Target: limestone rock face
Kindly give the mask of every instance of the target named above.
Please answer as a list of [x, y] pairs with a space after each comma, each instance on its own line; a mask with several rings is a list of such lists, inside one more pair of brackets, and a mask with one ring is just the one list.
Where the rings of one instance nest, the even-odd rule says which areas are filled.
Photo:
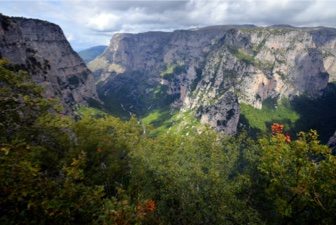
[[128, 100], [122, 105], [128, 111], [145, 113], [154, 108], [166, 105], [185, 111], [191, 110], [200, 121], [230, 135], [236, 132], [240, 112], [238, 103], [244, 103], [260, 109], [267, 98], [280, 99], [284, 97], [290, 99], [298, 95], [306, 95], [312, 98], [319, 98], [330, 81], [336, 81], [336, 29], [320, 27], [313, 28], [275, 27], [260, 28], [253, 26], [218, 26], [194, 30], [178, 31], [169, 33], [157, 32], [152, 32], [140, 34], [117, 34], [112, 39], [110, 45], [102, 55], [92, 62], [89, 66], [94, 72], [96, 77], [100, 94], [107, 99], [119, 96]]
[[221, 99], [217, 101], [213, 104], [203, 105], [199, 107], [195, 115], [200, 118], [201, 123], [209, 124], [213, 128], [221, 132], [223, 132], [227, 135], [231, 135], [235, 134], [240, 113], [238, 101], [236, 97], [233, 92], [226, 92]]
[[60, 27], [54, 24], [44, 21], [33, 19], [17, 18], [0, 15], [0, 58], [6, 58], [18, 66], [32, 76], [33, 81], [45, 87], [44, 97], [59, 99], [64, 108], [64, 114], [72, 113], [78, 106], [87, 105], [88, 99], [97, 99], [94, 79], [92, 74], [83, 61], [71, 47], [64, 35]]
[[335, 155], [336, 153], [336, 131], [332, 137], [331, 136], [328, 142], [328, 145], [331, 149], [333, 154]]
[[[255, 29], [233, 30], [227, 33], [217, 48], [212, 51], [207, 60], [202, 79], [198, 87], [207, 90], [211, 90], [211, 96], [218, 96], [226, 89], [233, 88], [238, 97], [240, 102], [246, 103], [257, 108], [261, 108], [263, 100], [267, 98], [280, 98], [284, 96], [288, 98], [295, 95], [306, 94], [314, 98], [319, 97], [327, 86], [328, 82], [332, 81], [335, 74], [336, 65], [331, 62], [336, 52], [336, 32], [333, 28], [329, 30], [325, 28], [317, 29], [289, 29], [259, 28]], [[321, 29], [325, 29], [333, 35], [332, 39], [322, 43], [322, 41], [315, 38], [317, 32], [321, 32]]]
[[[96, 79], [98, 92], [101, 98], [108, 102], [113, 103], [115, 108], [120, 105], [119, 110], [129, 113], [135, 113], [141, 116], [156, 108], [169, 106], [176, 109], [181, 109], [185, 102], [194, 90], [198, 82], [201, 78], [206, 58], [212, 48], [225, 33], [236, 26], [215, 26], [191, 30], [180, 30], [172, 32], [150, 32], [138, 34], [115, 34], [111, 40], [110, 45], [101, 56], [90, 62], [88, 66], [93, 72]], [[205, 122], [211, 121], [218, 117], [222, 121], [225, 116], [225, 112], [222, 112], [215, 116], [211, 116], [207, 119], [201, 119]], [[224, 104], [219, 104], [213, 109], [218, 108], [229, 107], [227, 111], [231, 110], [231, 104]], [[234, 122], [239, 116], [239, 106], [236, 112], [238, 116], [234, 117]], [[232, 134], [223, 126], [220, 130]], [[217, 120], [213, 123], [213, 127], [217, 127]], [[194, 110], [198, 117], [202, 115]], [[238, 27], [255, 27], [249, 25]]]

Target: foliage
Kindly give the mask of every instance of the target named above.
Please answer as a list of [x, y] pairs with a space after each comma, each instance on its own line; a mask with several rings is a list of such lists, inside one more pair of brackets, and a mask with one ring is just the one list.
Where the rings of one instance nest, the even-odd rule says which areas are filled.
[[185, 70], [185, 67], [183, 63], [178, 63], [180, 64], [174, 64], [167, 66], [166, 66], [165, 70], [160, 73], [160, 76], [167, 80], [171, 80], [174, 76], [174, 75], [178, 75]]
[[244, 124], [246, 128], [251, 131], [248, 135], [253, 135], [257, 131], [265, 133], [275, 120], [285, 125], [289, 134], [293, 136], [297, 133], [301, 131], [307, 132], [311, 129], [317, 130], [320, 136], [322, 143], [326, 144], [335, 131], [336, 121], [335, 119], [336, 115], [336, 108], [333, 106], [336, 101], [336, 85], [330, 82], [320, 98], [314, 99], [304, 95], [295, 97], [290, 101], [287, 99], [283, 98], [277, 101], [277, 97], [273, 99], [269, 98], [264, 100], [262, 109], [256, 109], [241, 102], [240, 107], [241, 112], [240, 123]]
[[106, 185], [108, 193], [115, 190], [109, 190], [109, 186], [116, 182], [123, 182], [128, 166], [128, 162], [127, 160], [130, 149], [134, 148], [139, 140], [142, 130], [136, 119], [133, 116], [130, 121], [124, 123], [120, 120], [116, 118], [108, 116], [102, 118], [96, 119], [90, 116], [85, 116], [81, 120], [75, 123], [72, 128], [76, 138], [75, 143], [76, 143], [72, 151], [72, 154], [84, 150], [88, 156], [88, 161], [85, 168], [86, 177], [87, 176], [91, 178], [85, 182], [98, 185]]
[[147, 131], [149, 127], [151, 127], [149, 135], [151, 137], [156, 137], [163, 136], [168, 133], [173, 134], [177, 134], [183, 136], [187, 136], [205, 128], [205, 126], [200, 123], [199, 119], [197, 119], [191, 111], [179, 112], [172, 110], [168, 107], [164, 107], [159, 110], [155, 110], [150, 113], [145, 117], [141, 119], [143, 126]]
[[82, 106], [84, 107], [79, 108], [76, 113], [76, 117], [77, 115], [80, 119], [81, 118], [85, 116], [87, 116], [98, 117], [96, 118], [102, 117], [108, 114], [103, 111], [99, 109], [91, 107], [86, 107]]
[[[167, 135], [163, 138], [154, 139], [141, 144], [137, 151], [133, 152], [132, 174], [134, 174], [132, 182], [144, 195], [153, 195], [153, 199], [157, 202], [157, 209], [154, 213], [157, 218], [164, 224], [204, 224], [243, 223], [252, 220], [251, 211], [243, 206], [245, 205], [235, 198], [235, 182], [228, 178], [234, 173], [236, 160], [238, 159], [238, 146], [234, 140], [225, 140], [213, 131], [208, 130], [199, 135], [197, 134], [187, 137], [183, 137], [179, 135]], [[244, 209], [244, 215], [241, 214], [241, 209]], [[151, 224], [156, 221], [151, 221]]]
[[[98, 222], [105, 214], [104, 210], [111, 211], [115, 205], [122, 204], [122, 200], [116, 197], [114, 190], [122, 190], [116, 186], [116, 181], [122, 181], [127, 167], [126, 154], [129, 148], [133, 148], [140, 137], [141, 130], [135, 118], [132, 118], [129, 122], [123, 123], [119, 120], [111, 117], [105, 117], [98, 119], [87, 116], [75, 123], [70, 119], [56, 114], [55, 101], [50, 99], [44, 99], [41, 95], [43, 89], [30, 81], [29, 76], [22, 72], [15, 71], [13, 66], [6, 60], [1, 60], [0, 70], [1, 74], [0, 92], [1, 100], [0, 108], [2, 117], [1, 123], [0, 162], [0, 181], [1, 185], [0, 200], [0, 223], [5, 224], [88, 224]], [[135, 196], [134, 201], [129, 203], [134, 209], [137, 204], [145, 202]], [[135, 217], [127, 217], [127, 224], [135, 222]], [[113, 206], [108, 203], [113, 201]]]
[[0, 124], [0, 134], [3, 141], [9, 141], [15, 139], [27, 138], [34, 133], [34, 123], [39, 115], [37, 114], [43, 115], [47, 114], [48, 110], [56, 102], [53, 100], [49, 100], [42, 98], [41, 94], [43, 89], [32, 82], [30, 77], [23, 71], [18, 71], [18, 75], [12, 71], [14, 66], [4, 59], [0, 59], [0, 112], [2, 118]]
[[103, 207], [102, 211], [103, 211], [99, 218], [97, 222], [100, 224], [108, 225], [111, 224], [122, 225], [126, 224], [141, 223], [146, 217], [150, 213], [155, 210], [155, 202], [152, 200], [144, 201], [136, 206], [131, 204], [131, 201], [129, 195], [127, 195], [123, 189], [119, 187], [117, 196], [110, 199], [105, 199], [103, 203]]
[[286, 126], [288, 130], [287, 132], [291, 134], [295, 134], [295, 122], [299, 120], [300, 116], [293, 108], [290, 103], [287, 99], [283, 99], [278, 103], [266, 104], [272, 101], [268, 100], [266, 102], [261, 109], [256, 109], [250, 106], [243, 103], [240, 104], [241, 109], [241, 113], [246, 119], [248, 124], [244, 124], [246, 125], [259, 130], [263, 132], [267, 131], [271, 125], [273, 121], [278, 121]]
[[336, 121], [336, 108], [333, 106], [336, 101], [336, 85], [330, 82], [320, 98], [314, 99], [310, 98], [306, 96], [295, 97], [291, 102], [291, 107], [300, 117], [295, 124], [295, 128], [296, 132], [303, 131], [308, 131], [311, 129], [317, 130], [319, 134], [320, 139], [323, 143], [327, 143], [329, 139], [335, 131]]
[[[274, 128], [276, 134], [269, 138], [261, 138], [258, 143], [248, 150], [250, 158], [256, 148], [260, 149], [258, 156], [248, 160], [251, 163], [248, 171], [250, 183], [253, 177], [254, 184], [250, 184], [250, 188], [245, 188], [245, 192], [250, 192], [254, 202], [258, 202], [259, 205], [252, 206], [260, 211], [264, 218], [267, 224], [332, 224], [335, 219], [335, 210], [336, 184], [335, 180], [336, 164], [336, 157], [332, 155], [329, 147], [319, 144], [317, 132], [312, 130], [306, 133], [300, 132], [297, 140], [292, 141], [285, 135], [282, 132], [281, 124], [274, 124], [272, 128]], [[253, 164], [257, 164], [257, 166], [250, 166]]]
[[172, 111], [169, 107], [164, 107], [159, 110], [154, 110], [141, 120], [142, 123], [144, 128], [148, 128], [149, 126], [153, 126], [153, 130], [152, 128], [151, 131], [150, 135], [153, 137], [164, 135], [168, 130], [170, 126], [171, 128], [172, 123], [172, 119], [177, 112]]
[[[280, 123], [269, 124], [271, 135], [264, 135], [256, 141], [247, 138], [246, 134], [229, 138], [206, 128], [196, 130], [197, 120], [187, 112], [182, 116], [178, 114], [167, 116], [162, 111], [143, 122], [157, 122], [158, 128], [168, 120], [170, 124], [176, 122], [170, 132], [155, 138], [148, 135], [148, 126], [144, 129], [138, 120], [133, 116], [126, 122], [101, 112], [87, 109], [80, 112], [77, 121], [58, 115], [55, 101], [41, 97], [42, 89], [29, 80], [29, 75], [17, 70], [5, 60], [0, 60], [0, 108], [1, 112], [0, 173], [0, 224], [183, 224], [333, 224], [336, 218], [336, 158], [327, 146], [321, 145], [316, 131], [300, 132], [296, 140], [288, 134], [283, 135], [288, 125]], [[186, 134], [180, 128], [184, 126], [191, 126]]]

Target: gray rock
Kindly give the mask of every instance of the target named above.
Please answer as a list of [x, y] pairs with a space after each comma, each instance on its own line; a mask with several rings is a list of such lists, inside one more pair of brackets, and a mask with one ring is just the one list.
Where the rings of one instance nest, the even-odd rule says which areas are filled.
[[74, 110], [83, 105], [87, 105], [90, 98], [98, 100], [94, 79], [92, 74], [83, 61], [71, 47], [64, 35], [60, 27], [54, 24], [42, 20], [8, 17], [0, 14], [0, 58], [6, 58], [27, 72], [32, 77], [33, 81], [45, 87], [44, 97], [59, 99], [64, 108], [63, 114], [72, 114]]
[[[239, 103], [244, 103], [260, 109], [267, 98], [280, 99], [284, 97], [289, 99], [299, 95], [306, 95], [312, 98], [319, 98], [329, 82], [336, 81], [336, 29], [320, 27], [314, 28], [298, 28], [284, 25], [262, 28], [246, 25], [241, 27], [233, 26], [218, 26], [198, 29], [174, 31], [170, 33], [158, 32], [151, 32], [139, 34], [115, 34], [105, 53], [89, 64], [89, 68], [95, 73], [98, 85], [98, 91], [103, 94], [117, 92], [123, 84], [127, 91], [126, 83], [129, 88], [128, 96], [130, 100], [127, 107], [132, 109], [139, 108], [145, 109], [152, 108], [152, 99], [148, 98], [160, 85], [166, 87], [165, 94], [179, 97], [169, 102], [170, 106], [184, 111], [190, 110], [205, 123], [230, 135], [236, 132], [239, 115]], [[145, 87], [137, 84], [145, 84]]]
[[336, 153], [336, 131], [333, 136], [329, 139], [328, 143], [327, 143], [328, 145], [331, 149], [333, 154], [335, 155]]

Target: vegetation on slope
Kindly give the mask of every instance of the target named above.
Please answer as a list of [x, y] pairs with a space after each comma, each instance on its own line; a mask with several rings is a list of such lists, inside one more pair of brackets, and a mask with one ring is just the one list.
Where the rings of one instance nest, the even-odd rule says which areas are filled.
[[265, 132], [269, 129], [270, 125], [274, 122], [279, 122], [283, 124], [287, 127], [287, 132], [293, 135], [298, 132], [295, 128], [295, 122], [301, 117], [293, 108], [290, 103], [288, 99], [283, 98], [278, 104], [276, 99], [268, 99], [264, 101], [262, 109], [256, 109], [246, 104], [242, 103], [240, 105], [241, 114], [241, 118], [240, 122], [244, 124], [247, 130], [251, 129], [254, 132]]
[[294, 99], [290, 101], [284, 98], [279, 101], [278, 103], [276, 99], [267, 99], [263, 102], [263, 106], [261, 110], [257, 109], [245, 104], [240, 104], [241, 114], [240, 123], [244, 125], [243, 128], [251, 131], [250, 134], [266, 132], [267, 130], [273, 122], [280, 122], [287, 127], [287, 131], [291, 136], [301, 131], [308, 131], [311, 129], [317, 130], [321, 137], [322, 143], [327, 143], [329, 138], [332, 136], [335, 131], [336, 123], [336, 109], [334, 105], [336, 101], [336, 84], [330, 83], [320, 98], [312, 99], [304, 95], [295, 97]]
[[158, 110], [155, 110], [149, 113], [143, 118], [141, 120], [143, 127], [147, 128], [149, 127], [151, 132], [149, 137], [156, 137], [163, 136], [169, 133], [178, 135], [185, 136], [196, 133], [201, 130], [205, 129], [206, 126], [201, 124], [197, 118], [195, 118], [192, 111], [183, 112], [170, 109], [170, 107], [165, 107]]
[[[283, 126], [275, 123], [272, 127], [272, 135], [265, 135], [256, 141], [251, 140], [243, 134], [237, 137], [227, 138], [209, 129], [203, 129], [201, 133], [193, 132], [188, 135], [169, 133], [156, 138], [151, 138], [134, 116], [124, 123], [119, 119], [101, 113], [97, 116], [88, 115], [94, 112], [84, 109], [77, 121], [56, 114], [55, 102], [41, 97], [42, 90], [25, 76], [23, 72], [16, 71], [8, 62], [0, 60], [0, 110], [2, 118], [0, 125], [0, 224], [7, 224], [260, 224], [333, 224], [336, 218], [336, 156], [332, 155], [329, 148], [319, 143], [316, 131], [300, 132], [296, 138], [283, 135]], [[180, 119], [175, 113], [171, 118]]]

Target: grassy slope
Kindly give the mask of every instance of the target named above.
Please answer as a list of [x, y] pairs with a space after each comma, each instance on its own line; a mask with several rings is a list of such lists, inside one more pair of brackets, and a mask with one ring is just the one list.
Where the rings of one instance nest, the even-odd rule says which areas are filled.
[[[264, 100], [263, 108], [260, 110], [245, 104], [240, 104], [241, 113], [239, 130], [246, 129], [253, 138], [259, 133], [269, 133], [272, 123], [277, 122], [285, 125], [285, 132], [293, 136], [300, 131], [307, 131], [310, 129], [316, 129], [320, 135], [321, 142], [326, 143], [336, 129], [336, 107], [334, 106], [336, 101], [336, 84], [329, 84], [324, 94], [321, 98], [313, 100], [305, 96], [297, 97], [291, 101], [284, 99], [278, 102], [271, 99]], [[193, 116], [193, 112], [182, 112], [171, 110], [168, 103], [167, 105], [154, 109], [147, 113], [139, 117], [145, 128], [152, 124], [151, 133], [153, 137], [162, 135], [168, 132], [177, 133], [184, 135], [188, 135], [188, 133], [196, 132], [204, 126], [200, 124], [199, 120]], [[125, 118], [125, 115], [118, 115]], [[127, 112], [118, 112], [121, 114]], [[116, 113], [111, 113], [117, 116]]]
[[201, 125], [198, 119], [194, 117], [193, 113], [189, 111], [185, 112], [178, 111], [176, 110], [172, 110], [168, 107], [161, 108], [163, 109], [153, 111], [147, 115], [141, 120], [144, 127], [147, 127], [148, 125], [152, 125], [151, 132], [151, 136], [156, 137], [168, 133], [174, 133], [182, 135], [188, 135], [197, 132], [197, 130], [202, 129], [206, 126]]
[[275, 122], [285, 124], [285, 132], [286, 132], [293, 136], [300, 131], [308, 131], [309, 129], [313, 129], [317, 130], [320, 136], [320, 140], [324, 143], [327, 143], [328, 139], [332, 136], [336, 128], [336, 109], [335, 105], [336, 101], [336, 85], [332, 83], [329, 84], [322, 97], [318, 99], [310, 99], [305, 96], [296, 97], [290, 102], [286, 99], [282, 99], [279, 104], [276, 105], [270, 100], [264, 104], [262, 109], [259, 110], [245, 104], [241, 104], [241, 112], [240, 123], [244, 125], [243, 127], [248, 130], [252, 136], [259, 132], [269, 132], [270, 126]]
[[[273, 122], [285, 124], [285, 132], [293, 136], [300, 131], [307, 131], [310, 129], [316, 129], [320, 135], [320, 139], [323, 143], [327, 143], [328, 139], [332, 136], [336, 128], [336, 84], [329, 84], [322, 97], [314, 100], [304, 96], [297, 97], [290, 101], [286, 99], [279, 101], [268, 99], [263, 103], [263, 108], [260, 110], [245, 104], [240, 105], [241, 114], [239, 124], [239, 130], [247, 129], [251, 137], [256, 137], [258, 133], [269, 133]], [[159, 106], [147, 111], [146, 113], [137, 115], [144, 127], [152, 126], [151, 133], [153, 137], [162, 135], [168, 132], [186, 135], [203, 128], [198, 119], [193, 116], [193, 112], [181, 112], [177, 110], [172, 110], [169, 105], [171, 101], [166, 99], [165, 91], [157, 91], [157, 96], [150, 100], [161, 101], [166, 100], [166, 104]], [[110, 107], [103, 107], [108, 113], [125, 120], [129, 119], [130, 114], [122, 109], [119, 104], [122, 99], [114, 99], [115, 104], [111, 104]], [[86, 108], [86, 113], [95, 114], [95, 111], [88, 111]], [[111, 99], [108, 100], [111, 103]]]
[[261, 110], [256, 109], [251, 106], [244, 104], [240, 104], [241, 115], [240, 122], [244, 124], [247, 129], [255, 133], [260, 132], [267, 132], [270, 130], [270, 126], [275, 122], [280, 123], [285, 125], [285, 132], [291, 133], [295, 133], [295, 125], [296, 121], [301, 117], [292, 107], [287, 99], [283, 99], [277, 104], [264, 104]]

